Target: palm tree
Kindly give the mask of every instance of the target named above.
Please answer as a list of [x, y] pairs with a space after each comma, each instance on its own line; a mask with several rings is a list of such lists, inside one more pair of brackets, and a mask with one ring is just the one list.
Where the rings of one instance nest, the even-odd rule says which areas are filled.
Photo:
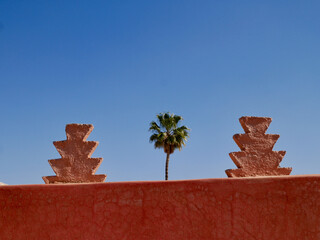
[[189, 129], [185, 126], [178, 127], [180, 122], [183, 118], [177, 115], [171, 114], [169, 112], [165, 113], [161, 113], [157, 115], [157, 122], [151, 121], [149, 130], [153, 133], [150, 137], [149, 141], [154, 143], [154, 148], [163, 148], [166, 155], [165, 178], [165, 180], [168, 180], [168, 168], [170, 155], [177, 149], [181, 150], [185, 143], [185, 142], [189, 136]]

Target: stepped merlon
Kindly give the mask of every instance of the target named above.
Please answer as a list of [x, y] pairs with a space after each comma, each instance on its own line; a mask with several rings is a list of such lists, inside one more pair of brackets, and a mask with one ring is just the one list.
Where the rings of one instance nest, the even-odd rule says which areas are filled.
[[53, 170], [56, 174], [56, 176], [50, 176], [42, 177], [46, 184], [57, 183], [75, 183], [98, 182], [104, 182], [106, 178], [106, 175], [94, 175], [103, 160], [102, 158], [90, 158], [92, 154], [95, 150], [99, 143], [95, 141], [86, 141], [87, 137], [89, 136], [93, 129], [93, 125], [89, 124], [68, 124], [66, 127], [66, 132], [67, 140], [62, 141], [58, 141], [52, 142], [61, 156], [61, 159], [53, 159], [48, 161]]
[[242, 152], [231, 152], [229, 155], [230, 157], [238, 168], [239, 169], [230, 169], [226, 170], [227, 177], [246, 177], [261, 176], [284, 175], [289, 175], [293, 168], [280, 168], [279, 165], [283, 158], [286, 152], [284, 151], [272, 151], [272, 150], [280, 135], [274, 134], [265, 134], [272, 120], [271, 118], [263, 117], [241, 117], [239, 120], [241, 125], [245, 132], [244, 134], [236, 134], [232, 137]]

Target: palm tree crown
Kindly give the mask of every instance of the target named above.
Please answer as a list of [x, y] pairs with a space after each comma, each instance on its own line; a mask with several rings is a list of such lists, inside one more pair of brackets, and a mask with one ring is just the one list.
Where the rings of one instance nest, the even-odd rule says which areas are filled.
[[169, 113], [161, 113], [157, 115], [157, 122], [151, 121], [149, 130], [153, 133], [150, 137], [150, 142], [153, 142], [155, 148], [163, 148], [165, 153], [167, 154], [166, 169], [166, 181], [168, 177], [168, 169], [169, 155], [173, 153], [175, 149], [181, 150], [189, 136], [189, 129], [185, 126], [178, 126], [180, 121], [184, 119], [180, 116]]

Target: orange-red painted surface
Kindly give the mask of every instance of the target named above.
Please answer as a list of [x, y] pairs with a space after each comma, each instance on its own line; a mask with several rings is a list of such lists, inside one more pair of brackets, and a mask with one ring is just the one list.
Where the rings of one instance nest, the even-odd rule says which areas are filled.
[[29, 240], [122, 240], [221, 240], [307, 240], [320, 239], [320, 175], [310, 175], [308, 176], [293, 176], [198, 180], [178, 181], [144, 182], [104, 183], [55, 185], [34, 185], [0, 186], [0, 239]]

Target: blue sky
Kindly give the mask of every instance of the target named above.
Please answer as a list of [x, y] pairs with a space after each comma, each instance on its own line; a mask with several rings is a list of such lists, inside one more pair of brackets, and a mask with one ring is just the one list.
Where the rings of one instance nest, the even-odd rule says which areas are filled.
[[274, 149], [288, 151], [280, 166], [293, 167], [293, 174], [317, 174], [320, 168], [319, 150], [320, 120], [320, 28], [319, 1], [183, 1], [177, 0], [147, 1], [20, 1], [0, 0], [0, 177], [0, 182], [11, 184], [34, 184], [43, 183], [41, 176], [55, 175], [46, 160], [60, 158], [51, 141], [65, 140], [65, 124], [70, 123], [91, 123], [96, 127], [88, 139], [101, 142], [92, 157], [104, 157], [103, 162], [97, 173], [107, 173], [107, 181], [160, 180], [164, 178], [165, 154], [160, 150], [155, 150], [149, 142], [148, 126], [158, 112], [169, 111], [183, 116], [185, 125], [192, 129], [190, 138], [185, 148], [171, 156], [169, 179], [225, 178], [224, 169], [236, 168], [227, 153], [239, 150], [232, 138], [233, 134], [243, 132], [237, 118], [243, 116], [268, 116], [274, 119], [267, 133], [276, 133], [281, 135]]

